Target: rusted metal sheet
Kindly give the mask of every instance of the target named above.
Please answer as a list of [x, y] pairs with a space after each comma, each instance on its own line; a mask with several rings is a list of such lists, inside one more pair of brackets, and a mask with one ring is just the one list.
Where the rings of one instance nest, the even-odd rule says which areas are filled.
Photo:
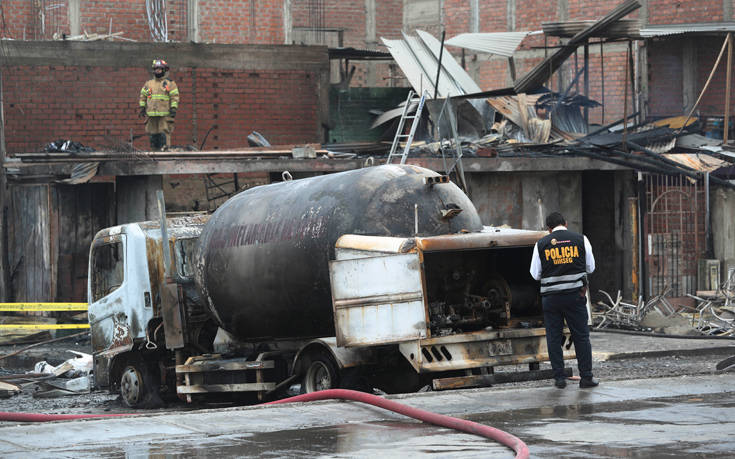
[[355, 235], [351, 234], [345, 235], [339, 238], [336, 244], [336, 248], [363, 251], [393, 253], [406, 253], [418, 249], [422, 251], [444, 251], [501, 247], [525, 246], [532, 245], [547, 233], [542, 231], [532, 231], [501, 228], [486, 227], [482, 232], [464, 233], [425, 237], [409, 238], [403, 238]]
[[[461, 377], [443, 378], [433, 379], [432, 384], [434, 390], [442, 390], [490, 386], [496, 384], [550, 379], [554, 379], [554, 371], [550, 369], [546, 370], [539, 370], [524, 372], [512, 372], [481, 375], [476, 375]], [[572, 369], [568, 367], [564, 369], [566, 377], [572, 376]]]
[[308, 352], [316, 344], [321, 348], [328, 349], [334, 358], [340, 369], [358, 367], [365, 365], [378, 364], [378, 358], [375, 348], [367, 347], [342, 347], [337, 345], [336, 337], [324, 337], [313, 340], [300, 348], [293, 360], [292, 368], [297, 369], [296, 364], [302, 356], [303, 352]]
[[541, 237], [549, 233], [538, 231], [510, 230], [497, 228], [487, 230], [488, 232], [458, 234], [416, 238], [416, 245], [422, 251], [426, 252], [490, 248], [495, 247], [533, 246]]
[[165, 340], [167, 349], [179, 349], [185, 346], [184, 326], [183, 322], [182, 311], [179, 301], [179, 286], [175, 283], [166, 283], [161, 289], [161, 314], [164, 326]]
[[233, 371], [250, 370], [271, 369], [275, 367], [274, 361], [236, 361], [224, 362], [218, 361], [212, 362], [200, 361], [192, 364], [176, 365], [175, 369], [176, 373], [195, 373], [215, 371]]
[[340, 237], [334, 246], [338, 249], [348, 249], [360, 251], [380, 252], [389, 253], [406, 253], [415, 249], [416, 244], [414, 238], [405, 238], [378, 236], [369, 236], [361, 235], [347, 234]]
[[414, 253], [376, 257], [334, 261], [330, 262], [330, 274], [337, 341], [338, 346], [359, 346], [394, 343], [427, 337], [427, 311], [425, 306], [420, 254]]
[[[399, 350], [411, 364], [417, 372], [424, 373], [437, 371], [456, 370], [503, 365], [533, 363], [548, 360], [545, 335], [545, 329], [515, 329], [492, 331], [484, 331], [444, 336], [399, 344]], [[564, 354], [565, 359], [574, 358], [574, 352], [566, 350]]]
[[177, 386], [177, 394], [201, 394], [229, 392], [248, 392], [271, 391], [276, 387], [276, 383], [243, 383], [239, 384], [217, 384], [199, 385]]

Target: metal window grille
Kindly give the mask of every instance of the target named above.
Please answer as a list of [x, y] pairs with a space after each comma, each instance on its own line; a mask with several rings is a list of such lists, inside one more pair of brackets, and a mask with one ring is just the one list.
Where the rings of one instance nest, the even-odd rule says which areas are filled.
[[647, 209], [646, 220], [644, 224], [645, 233], [646, 266], [648, 275], [647, 296], [659, 295], [670, 289], [665, 295], [671, 297], [681, 297], [696, 293], [698, 260], [704, 251], [705, 235], [705, 205], [704, 190], [701, 184], [684, 176], [648, 175], [646, 179], [646, 195]]

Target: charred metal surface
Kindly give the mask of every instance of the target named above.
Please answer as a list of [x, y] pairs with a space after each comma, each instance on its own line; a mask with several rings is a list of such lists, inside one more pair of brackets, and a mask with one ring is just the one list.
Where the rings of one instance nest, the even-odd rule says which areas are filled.
[[[99, 367], [97, 375], [98, 386], [114, 383], [102, 371], [110, 372], [110, 363], [118, 354], [129, 351], [137, 343], [144, 344], [156, 339], [155, 332], [149, 325], [152, 319], [159, 319], [161, 311], [161, 288], [164, 273], [160, 255], [162, 246], [159, 224], [153, 221], [107, 228], [99, 232], [93, 241], [90, 256], [90, 270], [88, 291], [89, 315], [95, 366]], [[96, 273], [93, 268], [92, 255], [96, 249], [114, 243], [123, 243], [123, 282], [104, 296], [95, 299], [93, 295], [93, 284]], [[167, 219], [172, 239], [197, 237], [207, 217], [202, 216]], [[170, 301], [178, 307], [178, 293], [175, 283]], [[201, 318], [202, 306], [200, 302], [198, 319], [203, 324], [209, 317]], [[201, 332], [201, 324], [195, 333]]]
[[184, 332], [184, 327], [181, 307], [179, 303], [178, 286], [176, 283], [167, 283], [160, 288], [162, 293], [161, 300], [161, 308], [164, 327], [166, 347], [168, 349], [179, 349], [184, 347], [186, 343]]
[[[544, 329], [511, 329], [499, 331], [486, 331], [453, 335], [399, 344], [400, 351], [417, 372], [423, 373], [450, 370], [456, 370], [503, 365], [533, 363], [548, 360]], [[567, 350], [564, 354], [565, 359], [574, 358], [574, 353]]]
[[359, 251], [364, 251], [390, 253], [406, 253], [415, 249], [416, 245], [415, 238], [405, 238], [378, 236], [370, 236], [350, 234], [342, 235], [337, 241], [335, 245], [336, 249], [347, 249]]
[[416, 243], [419, 249], [425, 252], [455, 250], [465, 250], [501, 247], [533, 246], [539, 239], [549, 233], [538, 231], [510, 230], [502, 229], [496, 229], [489, 232], [471, 233], [452, 235], [445, 235], [430, 237], [422, 237], [416, 238]]
[[148, 267], [147, 271], [151, 290], [153, 316], [161, 316], [161, 286], [164, 280], [164, 272], [162, 260], [162, 247], [160, 241], [160, 237], [158, 240], [148, 237], [145, 239], [146, 249], [146, 259]]
[[336, 337], [325, 337], [312, 340], [300, 349], [294, 358], [292, 367], [295, 371], [298, 368], [297, 363], [303, 356], [309, 354], [310, 352], [324, 350], [331, 354], [340, 369], [359, 367], [378, 363], [377, 351], [372, 347], [366, 347], [350, 348], [338, 346]]
[[[431, 335], [439, 336], [491, 328], [511, 327], [511, 318], [518, 318], [526, 323], [526, 327], [538, 326], [538, 318], [541, 314], [540, 300], [537, 283], [531, 278], [528, 268], [533, 248], [522, 239], [511, 246], [477, 249], [473, 243], [467, 243], [472, 249], [458, 250], [454, 244], [445, 244], [451, 247], [424, 253], [424, 270], [426, 278], [426, 292], [429, 308]], [[455, 235], [459, 239], [466, 239], [464, 235]], [[419, 238], [418, 247], [422, 245]]]
[[[327, 261], [334, 258], [335, 241], [344, 234], [391, 236], [405, 238], [415, 235], [415, 208], [420, 236], [455, 233], [462, 231], [480, 231], [482, 227], [479, 217], [468, 197], [452, 184], [428, 187], [423, 183], [424, 177], [438, 176], [434, 172], [414, 166], [378, 166], [353, 171], [273, 184], [249, 189], [233, 197], [214, 213], [201, 235], [196, 265], [196, 279], [210, 308], [221, 326], [243, 340], [268, 338], [331, 336], [334, 332]], [[442, 219], [442, 211], [450, 202], [465, 210], [452, 219]]]
[[360, 346], [395, 343], [427, 337], [427, 319], [421, 258], [419, 253], [408, 253], [330, 261], [330, 276], [335, 319], [337, 344], [341, 346]]
[[[442, 378], [434, 379], [432, 383], [434, 390], [442, 390], [490, 386], [496, 384], [528, 381], [550, 379], [554, 379], [554, 373], [552, 369], [523, 372], [512, 372], [483, 375], [473, 375], [464, 377]], [[570, 377], [573, 373], [571, 367], [564, 368], [565, 376]]]

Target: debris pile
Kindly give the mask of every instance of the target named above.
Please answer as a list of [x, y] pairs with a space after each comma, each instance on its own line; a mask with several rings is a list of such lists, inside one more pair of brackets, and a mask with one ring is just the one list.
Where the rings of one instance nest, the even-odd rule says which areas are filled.
[[92, 152], [96, 151], [93, 148], [85, 146], [79, 142], [75, 142], [71, 140], [60, 139], [60, 140], [53, 141], [43, 147], [42, 151], [48, 153], [69, 153]]
[[32, 372], [0, 376], [0, 396], [5, 398], [20, 394], [24, 390], [30, 390], [34, 398], [51, 398], [89, 393], [91, 389], [92, 356], [78, 351], [67, 350], [77, 356], [69, 359], [57, 366], [52, 365], [45, 361], [37, 362]]
[[596, 308], [592, 312], [593, 327], [598, 330], [607, 328], [660, 333], [672, 335], [735, 336], [735, 309], [732, 305], [733, 293], [726, 287], [715, 296], [708, 299], [689, 294], [689, 296], [698, 302], [694, 308], [672, 304], [671, 300], [666, 297], [670, 289], [666, 288], [662, 293], [651, 298], [647, 301], [640, 299], [635, 303], [622, 301], [621, 291], [618, 291], [615, 301], [607, 292], [600, 290], [607, 300], [595, 303]]

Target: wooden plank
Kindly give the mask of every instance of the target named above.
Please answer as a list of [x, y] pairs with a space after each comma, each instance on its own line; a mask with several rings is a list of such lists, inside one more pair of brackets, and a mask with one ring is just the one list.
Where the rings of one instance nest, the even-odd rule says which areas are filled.
[[242, 384], [221, 384], [211, 385], [177, 386], [177, 393], [182, 394], [198, 394], [218, 392], [247, 392], [268, 391], [274, 389], [276, 385], [275, 383], [244, 383]]
[[270, 369], [275, 368], [274, 361], [245, 361], [243, 362], [231, 362], [223, 363], [211, 362], [213, 363], [206, 362], [184, 365], [177, 365], [175, 368], [176, 373], [192, 373], [216, 371], [232, 371], [253, 370]]
[[[496, 384], [537, 380], [550, 379], [554, 378], [554, 371], [550, 369], [548, 370], [537, 370], [525, 372], [517, 372], [497, 373], [485, 375], [476, 375], [460, 377], [443, 378], [433, 379], [433, 385], [434, 390], [442, 390], [463, 388], [476, 387], [484, 387]], [[564, 369], [566, 377], [572, 376], [572, 369], [568, 367]]]

